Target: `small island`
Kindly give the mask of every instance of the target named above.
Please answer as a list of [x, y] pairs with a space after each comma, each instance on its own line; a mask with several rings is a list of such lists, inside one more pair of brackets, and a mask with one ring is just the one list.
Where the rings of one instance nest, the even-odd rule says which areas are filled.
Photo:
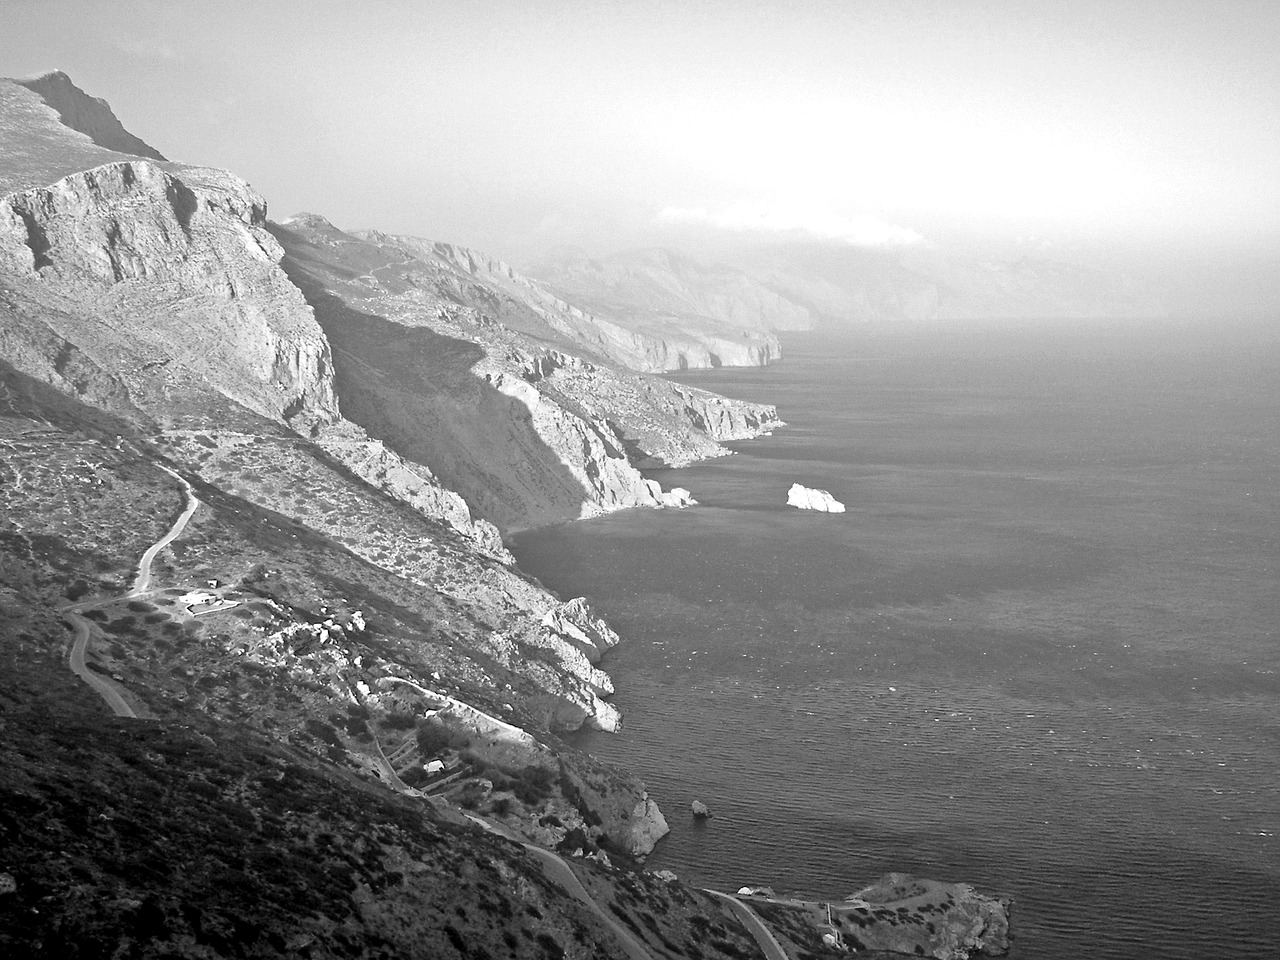
[[802, 509], [831, 513], [845, 513], [845, 507], [843, 503], [835, 499], [828, 491], [806, 487], [798, 483], [794, 483], [788, 493], [787, 504]]

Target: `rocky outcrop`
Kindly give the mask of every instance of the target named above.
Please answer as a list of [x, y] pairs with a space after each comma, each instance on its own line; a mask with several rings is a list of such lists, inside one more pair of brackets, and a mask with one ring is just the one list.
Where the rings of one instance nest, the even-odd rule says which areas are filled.
[[679, 385], [675, 390], [683, 402], [685, 414], [692, 423], [709, 437], [717, 441], [726, 441], [748, 439], [760, 436], [782, 425], [777, 416], [776, 409], [770, 406], [729, 401], [725, 398], [707, 391]]
[[[181, 177], [150, 161], [136, 160], [108, 164], [0, 198], [0, 270], [10, 278], [19, 310], [40, 315], [44, 324], [103, 368], [114, 370], [142, 406], [150, 396], [163, 405], [173, 386], [193, 385], [220, 394], [270, 419], [314, 423], [337, 418], [329, 348], [305, 301], [277, 267], [283, 252], [264, 228], [265, 204], [242, 180], [218, 171], [185, 170]], [[50, 358], [41, 378], [56, 382], [56, 358]]]
[[806, 487], [796, 482], [788, 491], [787, 504], [801, 509], [832, 513], [845, 513], [845, 505], [836, 499], [827, 491]]
[[670, 832], [670, 828], [657, 804], [645, 792], [632, 809], [629, 818], [631, 824], [624, 834], [623, 846], [626, 851], [635, 856], [644, 856], [651, 852], [658, 841]]
[[633, 781], [614, 770], [598, 765], [563, 764], [562, 769], [562, 785], [570, 795], [576, 797], [580, 806], [591, 811], [600, 821], [598, 829], [614, 847], [631, 856], [642, 857], [650, 853], [658, 841], [671, 830], [659, 806], [642, 790], [637, 794]]

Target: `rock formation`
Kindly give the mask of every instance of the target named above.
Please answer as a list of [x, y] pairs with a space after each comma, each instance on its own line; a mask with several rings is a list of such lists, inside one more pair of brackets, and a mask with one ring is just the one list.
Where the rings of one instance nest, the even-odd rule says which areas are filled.
[[63, 349], [43, 363], [36, 359], [50, 340], [63, 344], [114, 381], [141, 409], [172, 409], [174, 395], [219, 395], [267, 418], [311, 424], [337, 419], [329, 346], [300, 293], [277, 266], [283, 252], [265, 229], [265, 204], [242, 180], [219, 171], [184, 168], [171, 173], [150, 160], [117, 161], [0, 198], [0, 267], [7, 279], [9, 308], [17, 317], [5, 326], [5, 355], [30, 357], [41, 379], [84, 393], [59, 362]]
[[307, 297], [335, 353], [335, 377], [343, 414], [406, 459], [428, 465], [444, 484], [464, 496], [470, 509], [505, 532], [629, 507], [662, 505], [670, 499], [638, 469], [657, 464], [679, 465], [727, 452], [718, 441], [758, 435], [778, 425], [772, 407], [734, 401], [621, 369], [610, 361], [597, 325], [576, 325], [535, 297], [539, 289], [500, 264], [456, 247], [379, 234], [347, 235], [316, 215], [300, 215], [272, 228], [287, 253], [285, 268]]
[[845, 513], [845, 505], [834, 498], [828, 491], [806, 487], [798, 483], [794, 483], [788, 492], [787, 504], [801, 509], [832, 513]]

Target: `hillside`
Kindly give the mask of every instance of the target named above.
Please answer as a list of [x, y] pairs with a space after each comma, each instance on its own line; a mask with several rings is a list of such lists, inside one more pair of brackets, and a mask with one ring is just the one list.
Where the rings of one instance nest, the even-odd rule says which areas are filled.
[[[0, 766], [0, 953], [7, 957], [528, 957], [737, 958], [757, 955], [756, 930], [729, 901], [641, 869], [668, 826], [639, 781], [565, 745], [558, 734], [586, 725], [613, 731], [622, 722], [602, 660], [621, 639], [582, 599], [559, 599], [515, 568], [495, 522], [505, 528], [675, 500], [639, 472], [642, 462], [685, 463], [776, 425], [776, 412], [628, 371], [583, 343], [586, 328], [562, 327], [501, 296], [493, 268], [458, 267], [459, 252], [402, 239], [344, 234], [316, 216], [273, 225], [263, 199], [234, 174], [104, 149], [89, 136], [132, 150], [103, 119], [106, 105], [77, 93], [60, 113], [34, 89], [0, 80], [0, 126], [19, 148], [0, 158], [8, 191], [0, 195]], [[951, 918], [929, 945], [959, 958], [986, 938], [1002, 949], [1004, 905], [956, 887], [930, 909]], [[910, 905], [855, 923], [877, 947], [921, 948], [926, 920]], [[808, 911], [786, 920], [794, 960], [822, 949]]]
[[334, 372], [343, 415], [413, 461], [427, 464], [478, 513], [505, 531], [632, 506], [662, 504], [665, 494], [640, 474], [636, 464], [680, 465], [727, 452], [719, 441], [751, 437], [778, 425], [773, 408], [726, 399], [617, 367], [598, 340], [591, 351], [581, 349], [582, 331], [548, 313], [534, 314], [490, 283], [477, 281], [476, 257], [442, 245], [376, 234], [348, 235], [317, 216], [298, 216], [271, 228], [286, 254], [282, 265], [306, 297], [334, 351]]
[[873, 249], [841, 244], [808, 244], [760, 246], [734, 254], [731, 263], [704, 263], [667, 249], [632, 250], [597, 259], [569, 255], [543, 260], [531, 271], [564, 297], [632, 319], [665, 314], [702, 317], [705, 324], [764, 331], [819, 329], [836, 330], [851, 323], [1021, 318], [1079, 319], [1160, 316], [1167, 308], [1142, 284], [1114, 270], [1053, 259], [1046, 256], [980, 257], [932, 248]]

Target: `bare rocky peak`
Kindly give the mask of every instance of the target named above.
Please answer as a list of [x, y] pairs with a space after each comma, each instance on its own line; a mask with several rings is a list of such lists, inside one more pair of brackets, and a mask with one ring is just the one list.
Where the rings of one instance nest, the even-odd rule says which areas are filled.
[[92, 97], [73, 83], [63, 71], [55, 70], [32, 78], [20, 79], [15, 82], [38, 94], [57, 114], [64, 125], [87, 136], [100, 147], [121, 153], [162, 161], [167, 160], [160, 152], [126, 130], [104, 99]]

